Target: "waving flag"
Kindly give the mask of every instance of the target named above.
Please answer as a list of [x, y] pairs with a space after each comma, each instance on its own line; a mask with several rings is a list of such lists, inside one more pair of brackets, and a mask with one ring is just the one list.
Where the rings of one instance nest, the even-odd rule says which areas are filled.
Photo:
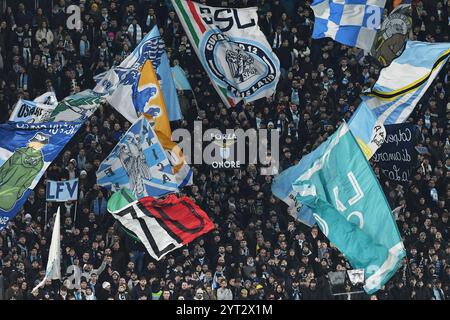
[[354, 114], [349, 123], [350, 128], [368, 159], [372, 157], [374, 153], [381, 145], [386, 137], [384, 125], [402, 123], [406, 121], [418, 103], [432, 83], [450, 56], [450, 43], [433, 43], [413, 41], [408, 41], [404, 52], [387, 67], [382, 70], [378, 80], [372, 89], [363, 96], [363, 101]]
[[105, 101], [103, 96], [93, 91], [93, 90], [88, 89], [83, 91], [67, 97], [58, 103], [56, 107], [53, 111], [49, 120], [50, 121], [58, 122], [62, 121], [75, 122], [83, 122], [93, 115], [100, 105]]
[[21, 122], [11, 122], [0, 125], [0, 230], [4, 227], [10, 219], [14, 217], [20, 209], [48, 167], [81, 126], [81, 124], [59, 122], [55, 123], [29, 124]]
[[[160, 86], [160, 90], [167, 107], [167, 114], [170, 121], [178, 120], [182, 118], [177, 94], [171, 71], [170, 65], [165, 48], [164, 42], [159, 33], [157, 25], [145, 37], [134, 50], [118, 67], [114, 67], [106, 73], [95, 77], [98, 83], [94, 91], [100, 93], [105, 94], [108, 102], [128, 120], [132, 123], [138, 119], [139, 114], [144, 113], [152, 114], [152, 107], [149, 103], [150, 99], [157, 94], [156, 83]], [[148, 78], [144, 71], [144, 66], [150, 62], [157, 77], [153, 84], [147, 82], [143, 82], [143, 78]]]
[[30, 101], [22, 99], [19, 99], [10, 117], [9, 121], [32, 123], [40, 123], [48, 121], [55, 106], [48, 105], [40, 103], [34, 101]]
[[118, 191], [124, 188], [129, 188], [138, 199], [147, 196], [159, 197], [168, 193], [178, 192], [178, 185], [173, 174], [173, 169], [149, 121], [142, 115], [138, 121], [134, 123], [112, 151], [99, 167], [97, 174], [97, 180], [98, 184], [113, 191]]
[[23, 99], [19, 99], [10, 117], [9, 121], [32, 123], [38, 123], [47, 122], [50, 118], [51, 114], [57, 105], [58, 103], [55, 94], [52, 92], [48, 92], [38, 97], [34, 101], [30, 101]]
[[61, 278], [61, 244], [60, 246], [61, 239], [60, 232], [61, 234], [60, 227], [60, 209], [59, 206], [57, 212], [54, 218], [54, 223], [53, 227], [51, 243], [50, 245], [48, 259], [45, 276], [44, 279], [31, 291], [33, 292], [37, 290], [41, 287], [45, 285], [47, 279], [56, 280]]
[[189, 243], [204, 234], [212, 230], [214, 226], [212, 222], [204, 211], [199, 208], [190, 198], [186, 197], [179, 198], [174, 195], [170, 195], [161, 201], [151, 197], [146, 197], [128, 204], [130, 197], [126, 195], [126, 191], [122, 191], [114, 194], [108, 202], [108, 211], [127, 229], [134, 233], [138, 239], [142, 242], [152, 258], [159, 260], [168, 253]]
[[396, 224], [388, 203], [371, 167], [345, 122], [332, 137], [325, 141], [319, 158], [304, 170], [292, 186], [297, 193], [297, 199], [314, 210], [314, 216], [320, 228], [324, 234], [345, 256], [354, 269], [363, 269], [366, 277], [364, 288], [366, 292], [370, 294], [380, 289], [395, 273], [402, 259], [405, 255], [405, 250]]
[[186, 33], [210, 79], [217, 92], [227, 107], [233, 107], [241, 101], [248, 102], [273, 95], [280, 76], [280, 63], [259, 27], [258, 22], [257, 8], [225, 8], [211, 7], [188, 0], [171, 0]]
[[315, 39], [329, 37], [343, 44], [353, 47], [357, 47], [365, 50], [370, 51], [374, 42], [377, 32], [380, 27], [386, 0], [313, 0], [311, 8], [314, 12], [315, 17], [314, 28], [312, 37]]

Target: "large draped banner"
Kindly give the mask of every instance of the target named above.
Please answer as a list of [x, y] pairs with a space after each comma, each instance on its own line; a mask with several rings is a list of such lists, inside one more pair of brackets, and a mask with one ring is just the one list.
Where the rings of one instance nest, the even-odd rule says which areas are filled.
[[390, 207], [370, 165], [358, 145], [347, 124], [345, 122], [323, 145], [321, 152], [317, 159], [303, 171], [292, 186], [297, 193], [297, 199], [314, 210], [314, 216], [320, 228], [324, 234], [345, 256], [354, 269], [364, 269], [366, 278], [364, 288], [366, 292], [370, 294], [378, 290], [395, 274], [402, 259], [406, 253], [393, 215]]

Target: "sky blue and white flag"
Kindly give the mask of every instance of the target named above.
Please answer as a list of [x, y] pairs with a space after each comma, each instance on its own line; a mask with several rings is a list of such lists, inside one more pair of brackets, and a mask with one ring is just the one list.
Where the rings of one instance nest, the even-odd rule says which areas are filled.
[[169, 193], [173, 193], [178, 191], [178, 185], [173, 174], [173, 169], [149, 121], [143, 115], [129, 129], [109, 155], [102, 163], [97, 171], [97, 181], [99, 185], [116, 192], [124, 188], [129, 188], [138, 199], [146, 196], [159, 197]]
[[293, 187], [293, 184], [300, 175], [308, 167], [316, 160], [323, 151], [325, 144], [322, 144], [310, 153], [304, 156], [298, 164], [287, 169], [280, 173], [274, 180], [272, 184], [272, 193], [288, 205], [288, 211], [291, 216], [310, 227], [317, 223], [313, 215], [313, 210], [307, 206], [298, 201], [296, 196], [296, 192]]
[[20, 209], [28, 197], [30, 193], [38, 183], [47, 168], [82, 125], [80, 124], [61, 122], [53, 123], [31, 124], [20, 122], [10, 122], [0, 125], [0, 229], [4, 228], [8, 221], [14, 217]]
[[70, 200], [75, 201], [78, 199], [78, 194], [79, 178], [65, 181], [56, 181], [48, 180], [46, 188], [46, 200], [52, 202], [65, 202]]
[[178, 65], [177, 65], [173, 67], [172, 68], [172, 73], [175, 84], [176, 89], [179, 90], [192, 90], [191, 86], [187, 78], [185, 71]]
[[50, 118], [53, 111], [56, 107], [58, 103], [56, 96], [53, 92], [48, 92], [38, 97], [33, 101], [23, 99], [19, 99], [10, 117], [9, 121], [32, 123], [38, 123], [47, 122]]
[[369, 160], [387, 137], [383, 125], [396, 124], [405, 122], [450, 57], [450, 43], [433, 43], [413, 41], [408, 41], [404, 52], [389, 65], [381, 71], [379, 78], [374, 87], [362, 96], [363, 101], [354, 114], [349, 123], [350, 129]]
[[384, 7], [387, 0], [313, 0], [311, 7], [315, 15], [315, 20], [312, 38], [316, 39], [329, 37], [340, 43], [353, 47], [355, 47], [370, 51], [373, 45], [377, 32], [380, 27], [384, 13]]
[[324, 234], [346, 257], [354, 269], [364, 269], [365, 277], [364, 289], [369, 294], [377, 291], [394, 275], [406, 253], [393, 215], [390, 207], [370, 165], [358, 145], [347, 124], [343, 123], [337, 131], [328, 140], [323, 143], [319, 157], [302, 172], [293, 185], [298, 201], [306, 204], [314, 210], [314, 216], [320, 228]]
[[107, 72], [95, 77], [98, 82], [94, 91], [105, 95], [108, 102], [128, 120], [133, 123], [138, 119], [140, 113], [148, 113], [152, 107], [149, 101], [156, 93], [155, 85], [142, 80], [148, 76], [144, 74], [143, 68], [146, 62], [151, 62], [165, 102], [167, 110], [167, 115], [170, 121], [178, 120], [182, 118], [179, 102], [174, 82], [172, 76], [170, 65], [165, 48], [164, 42], [159, 33], [156, 25], [142, 40], [130, 55], [118, 66], [111, 69]]
[[11, 121], [17, 122], [36, 123], [40, 123], [45, 122], [49, 120], [52, 112], [56, 106], [47, 105], [45, 104], [27, 100], [23, 99], [19, 99], [9, 119]]

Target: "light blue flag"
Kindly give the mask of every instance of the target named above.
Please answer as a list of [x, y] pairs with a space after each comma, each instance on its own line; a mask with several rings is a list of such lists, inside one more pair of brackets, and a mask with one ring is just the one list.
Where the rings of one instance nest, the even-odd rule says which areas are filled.
[[155, 58], [151, 57], [153, 64], [155, 70], [161, 85], [162, 93], [165, 101], [167, 113], [170, 121], [174, 121], [178, 120], [183, 119], [183, 115], [182, 115], [178, 97], [177, 92], [172, 74], [169, 60], [165, 49], [165, 45], [163, 40], [160, 35], [159, 30], [155, 24], [150, 33], [152, 37], [158, 38], [158, 45], [160, 50], [155, 51], [160, 57], [156, 56]]
[[313, 163], [320, 155], [323, 151], [325, 144], [321, 144], [320, 146], [310, 153], [302, 158], [298, 164], [287, 169], [280, 173], [274, 180], [272, 184], [272, 193], [277, 197], [283, 201], [289, 206], [288, 211], [291, 216], [308, 226], [313, 226], [316, 222], [316, 221], [313, 215], [313, 210], [306, 205], [299, 202], [296, 198], [296, 192], [294, 191], [293, 184], [303, 171]]
[[350, 128], [368, 159], [370, 159], [383, 142], [386, 135], [384, 125], [397, 124], [405, 122], [436, 77], [450, 56], [450, 43], [433, 43], [413, 41], [408, 41], [404, 52], [387, 67], [382, 70], [379, 78], [373, 88], [362, 97], [363, 101], [353, 116], [349, 123]]
[[48, 167], [64, 147], [79, 129], [81, 124], [61, 122], [36, 124], [29, 124], [22, 122], [10, 122], [0, 125], [0, 229], [4, 228], [8, 221], [14, 217], [23, 205], [31, 192], [35, 187]]
[[347, 124], [345, 122], [328, 140], [323, 143], [319, 157], [302, 172], [293, 185], [297, 200], [306, 204], [314, 210], [314, 216], [320, 228], [324, 234], [345, 256], [354, 269], [365, 269], [365, 282], [364, 289], [369, 294], [376, 292], [395, 274], [401, 261], [406, 254], [395, 220], [390, 207], [370, 165], [358, 145]]
[[386, 1], [384, 0], [313, 0], [310, 8], [314, 11], [315, 19], [314, 28], [312, 37], [315, 39], [329, 37], [343, 44], [353, 47], [357, 47], [365, 50], [370, 51], [374, 43], [377, 31], [380, 27]]
[[172, 68], [172, 73], [175, 84], [175, 87], [179, 90], [192, 90], [192, 89], [186, 75], [185, 71], [178, 65], [177, 65], [173, 67]]
[[175, 178], [173, 174], [173, 169], [149, 121], [143, 115], [129, 129], [109, 155], [102, 163], [97, 172], [97, 181], [99, 185], [116, 192], [124, 188], [130, 189], [137, 198], [147, 197], [145, 196], [159, 197], [169, 193], [173, 193], [178, 191], [178, 186]]
[[78, 200], [78, 192], [79, 178], [66, 181], [56, 181], [48, 180], [46, 188], [46, 200], [53, 202], [64, 202], [68, 201], [73, 200], [73, 201]]

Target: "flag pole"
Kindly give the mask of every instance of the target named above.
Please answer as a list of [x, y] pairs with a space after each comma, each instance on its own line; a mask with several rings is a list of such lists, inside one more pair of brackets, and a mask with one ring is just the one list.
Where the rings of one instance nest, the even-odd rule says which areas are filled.
[[77, 218], [77, 208], [78, 200], [76, 200], [75, 205], [74, 219], [73, 224], [74, 222], [74, 226]]
[[48, 213], [48, 203], [46, 199], [45, 212], [45, 219], [44, 230], [46, 233], [47, 229]]

